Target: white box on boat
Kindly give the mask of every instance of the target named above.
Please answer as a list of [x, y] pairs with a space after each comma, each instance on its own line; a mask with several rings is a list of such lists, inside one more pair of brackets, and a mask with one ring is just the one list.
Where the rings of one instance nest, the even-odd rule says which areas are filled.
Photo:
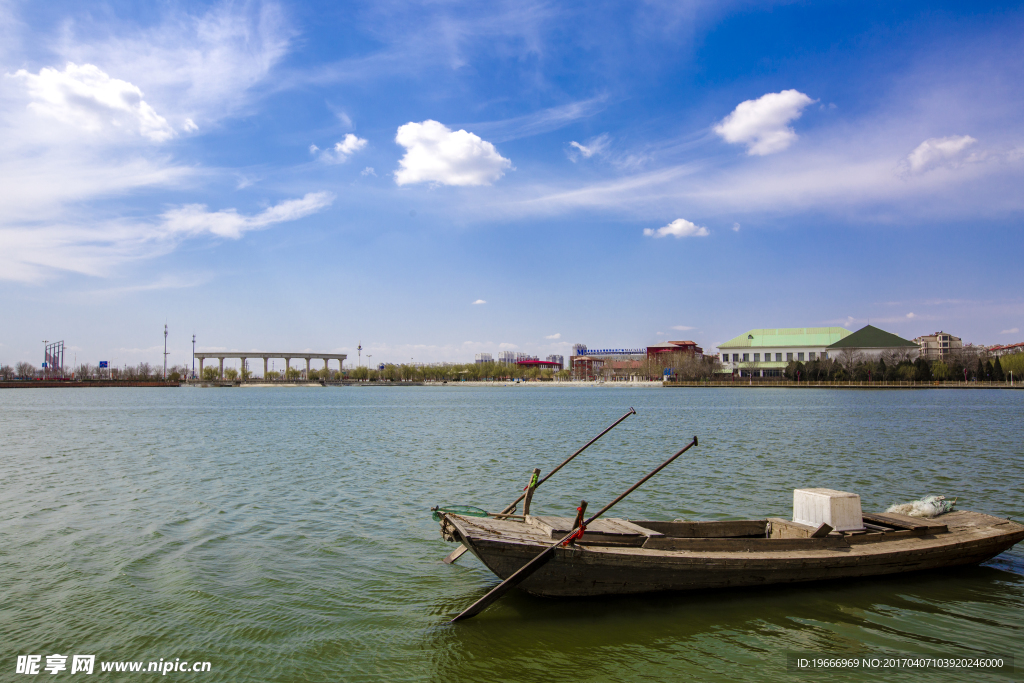
[[864, 529], [860, 497], [856, 494], [824, 488], [811, 488], [809, 489], [795, 489], [793, 501], [793, 521], [817, 527], [824, 522], [837, 531], [849, 531]]

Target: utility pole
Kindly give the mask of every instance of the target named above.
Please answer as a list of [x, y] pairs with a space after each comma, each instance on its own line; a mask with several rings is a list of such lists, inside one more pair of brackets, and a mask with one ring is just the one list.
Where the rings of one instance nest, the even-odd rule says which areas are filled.
[[358, 347], [357, 345], [358, 356], [357, 367], [361, 365], [361, 351], [362, 349], [361, 342], [360, 340]]
[[48, 379], [48, 364], [46, 350], [48, 344], [48, 340], [43, 340], [44, 346], [44, 359], [43, 363], [44, 367], [44, 379]]
[[196, 379], [195, 374], [195, 352], [196, 336], [197, 335], [193, 334], [192, 345], [193, 343], [193, 348], [192, 371], [192, 379]]
[[163, 366], [163, 379], [166, 380], [167, 378], [167, 345], [168, 327], [165, 322], [164, 337], [164, 351], [163, 355], [164, 359]]

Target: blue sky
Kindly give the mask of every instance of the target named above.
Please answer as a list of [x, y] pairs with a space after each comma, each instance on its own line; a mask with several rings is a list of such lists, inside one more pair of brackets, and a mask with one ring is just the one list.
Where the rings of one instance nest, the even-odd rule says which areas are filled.
[[40, 361], [43, 339], [64, 339], [77, 361], [159, 362], [164, 322], [170, 326], [171, 362], [187, 362], [194, 331], [200, 350], [307, 350], [351, 353], [360, 341], [375, 361], [470, 361], [476, 352], [568, 353], [572, 344], [633, 347], [668, 339], [694, 339], [708, 350], [749, 328], [874, 324], [908, 338], [942, 329], [978, 344], [1020, 342], [1024, 321], [1020, 251], [1024, 166], [1024, 13], [1018, 3], [623, 3], [293, 2], [25, 3], [0, 0], [0, 296], [4, 305], [0, 362]]

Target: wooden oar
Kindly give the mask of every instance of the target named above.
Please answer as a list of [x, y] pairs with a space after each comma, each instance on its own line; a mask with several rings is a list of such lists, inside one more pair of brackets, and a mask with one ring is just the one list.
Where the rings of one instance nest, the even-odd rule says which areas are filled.
[[[631, 407], [629, 411], [598, 435], [570, 456], [539, 481], [533, 488], [537, 488], [558, 471], [576, 457], [631, 415], [636, 414], [636, 411]], [[454, 562], [468, 550], [464, 545], [460, 545], [444, 559], [444, 563], [449, 564]], [[523, 500], [527, 494], [523, 493], [512, 503], [502, 510], [500, 514], [505, 514], [510, 512], [515, 509], [519, 502]]]
[[[570, 539], [578, 535], [582, 535], [580, 528], [574, 530], [546, 548], [534, 558], [464, 611], [452, 619], [452, 623], [475, 616], [501, 597], [509, 590], [520, 584], [552, 559], [556, 548]], [[692, 447], [697, 445], [698, 441], [695, 435], [693, 440], [683, 448], [660, 465], [582, 524], [583, 529], [594, 521], [677, 458]]]

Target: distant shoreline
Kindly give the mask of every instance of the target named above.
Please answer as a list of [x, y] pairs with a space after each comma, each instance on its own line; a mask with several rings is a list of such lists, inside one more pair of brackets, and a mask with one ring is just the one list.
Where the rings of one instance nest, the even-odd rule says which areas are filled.
[[32, 380], [25, 380], [21, 381], [6, 381], [0, 382], [0, 389], [8, 388], [15, 389], [42, 388], [94, 388], [117, 387], [179, 387], [181, 383], [172, 381], [134, 381], [130, 380], [120, 381], [91, 380], [87, 381]]
[[189, 386], [200, 388], [242, 388], [353, 387], [357, 388], [412, 387], [420, 386], [441, 387], [505, 388], [509, 387], [584, 388], [637, 388], [786, 389], [901, 390], [947, 389], [975, 390], [982, 389], [1024, 389], [1022, 382], [955, 382], [806, 382], [784, 381], [750, 382], [741, 380], [731, 381], [722, 380], [698, 382], [624, 381], [517, 381], [389, 382], [385, 381], [365, 382], [351, 381], [322, 383], [317, 381], [307, 382], [265, 382], [198, 381], [186, 382], [164, 381], [111, 381], [101, 380], [79, 381], [51, 381], [0, 381], [0, 389], [63, 388], [162, 388]]

